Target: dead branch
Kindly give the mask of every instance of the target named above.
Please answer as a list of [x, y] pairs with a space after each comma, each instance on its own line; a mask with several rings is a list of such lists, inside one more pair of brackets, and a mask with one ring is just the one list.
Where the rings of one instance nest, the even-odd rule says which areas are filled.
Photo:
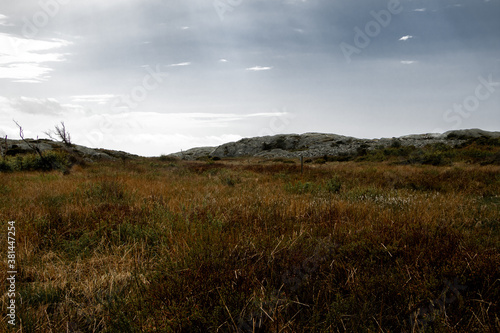
[[41, 151], [36, 144], [31, 143], [24, 138], [24, 134], [23, 130], [21, 126], [17, 121], [13, 120], [15, 123], [19, 128], [20, 134], [19, 134], [22, 141], [26, 143], [30, 149], [37, 153], [40, 157], [43, 162], [46, 162], [46, 160], [43, 155]]
[[64, 122], [61, 121], [61, 126], [60, 128], [57, 124], [55, 127], [55, 131], [48, 131], [44, 133], [49, 136], [49, 138], [55, 141], [60, 140], [68, 147], [72, 145], [71, 141], [71, 137], [68, 131], [66, 130]]

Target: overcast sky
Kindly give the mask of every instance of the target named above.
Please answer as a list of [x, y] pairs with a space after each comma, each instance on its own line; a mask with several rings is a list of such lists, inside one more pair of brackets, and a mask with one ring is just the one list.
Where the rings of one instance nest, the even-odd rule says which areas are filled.
[[122, 150], [146, 156], [165, 154], [200, 146], [216, 145], [246, 137], [284, 133], [324, 132], [367, 138], [386, 137], [478, 127], [487, 130], [500, 130], [500, 0], [266, 0], [25, 0], [0, 2], [0, 135], [15, 139], [19, 137], [13, 118], [22, 125], [27, 137], [45, 137], [44, 132], [63, 120], [76, 144]]

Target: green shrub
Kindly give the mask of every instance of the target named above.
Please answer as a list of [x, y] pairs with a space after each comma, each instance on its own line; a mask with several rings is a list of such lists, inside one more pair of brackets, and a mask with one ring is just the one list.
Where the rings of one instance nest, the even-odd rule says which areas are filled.
[[224, 177], [223, 181], [226, 185], [231, 186], [235, 186], [236, 182], [234, 179], [228, 176], [226, 177]]
[[448, 158], [439, 153], [432, 153], [430, 154], [426, 154], [422, 160], [422, 164], [427, 164], [435, 166], [438, 166], [451, 165], [451, 160]]
[[325, 185], [325, 190], [331, 193], [336, 193], [340, 192], [342, 185], [342, 183], [339, 177], [337, 176], [335, 176], [327, 181]]
[[369, 150], [369, 145], [365, 144], [361, 144], [356, 150], [357, 155], [360, 156], [366, 156], [368, 154]]
[[285, 186], [285, 190], [290, 193], [294, 194], [298, 194], [311, 193], [317, 190], [317, 186], [314, 183], [310, 182], [305, 182], [305, 183], [298, 181], [300, 182], [294, 183], [296, 184], [291, 183], [287, 183]]
[[177, 158], [172, 156], [166, 155], [161, 155], [158, 159], [163, 162], [174, 162], [180, 160]]
[[0, 172], [8, 172], [13, 171], [12, 167], [6, 160], [2, 160], [1, 162], [0, 160]]
[[47, 171], [58, 170], [65, 171], [69, 169], [73, 163], [70, 162], [69, 153], [58, 151], [50, 151], [43, 153], [42, 157], [36, 154], [31, 153], [22, 155], [10, 156], [0, 162], [0, 171]]
[[393, 138], [391, 142], [391, 146], [389, 147], [394, 148], [401, 148], [402, 146], [402, 144], [400, 140], [395, 138]]
[[122, 201], [127, 198], [127, 194], [125, 188], [123, 184], [115, 180], [103, 180], [97, 183], [91, 183], [89, 187], [85, 191], [86, 196], [93, 199], [100, 201]]
[[482, 146], [492, 146], [496, 147], [500, 146], [500, 138], [491, 138], [483, 136], [480, 137], [471, 139], [470, 139], [462, 145], [465, 146], [469, 146], [473, 145]]

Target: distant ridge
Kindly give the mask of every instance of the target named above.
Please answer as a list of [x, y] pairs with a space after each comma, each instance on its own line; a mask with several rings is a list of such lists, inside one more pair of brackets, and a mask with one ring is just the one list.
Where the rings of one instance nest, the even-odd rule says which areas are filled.
[[319, 133], [289, 134], [248, 138], [214, 147], [203, 147], [193, 148], [186, 151], [170, 154], [170, 156], [188, 160], [193, 160], [206, 157], [215, 158], [242, 157], [287, 158], [307, 157], [312, 158], [328, 155], [352, 154], [362, 149], [370, 150], [379, 147], [387, 147], [393, 145], [395, 141], [402, 146], [408, 146], [423, 147], [430, 144], [442, 143], [451, 146], [459, 145], [469, 139], [482, 137], [493, 138], [500, 138], [500, 132], [492, 132], [479, 129], [463, 129], [449, 131], [442, 133], [412, 134], [396, 138], [362, 139], [334, 134]]

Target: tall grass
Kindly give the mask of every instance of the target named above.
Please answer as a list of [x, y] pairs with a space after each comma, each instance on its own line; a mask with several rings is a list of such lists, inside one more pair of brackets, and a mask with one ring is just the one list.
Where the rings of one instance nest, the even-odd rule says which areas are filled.
[[[17, 228], [18, 284], [20, 305], [16, 331], [147, 332], [300, 332], [309, 330], [323, 332], [492, 332], [499, 331], [500, 271], [500, 167], [459, 164], [451, 166], [429, 166], [393, 165], [372, 162], [311, 164], [302, 175], [298, 165], [253, 163], [232, 161], [214, 163], [143, 159], [135, 161], [99, 163], [86, 168], [74, 167], [71, 174], [26, 172], [0, 174], [0, 221], [15, 220]], [[6, 278], [6, 263], [4, 259], [0, 277]], [[6, 240], [2, 236], [0, 246], [7, 249]], [[6, 310], [6, 295], [2, 299], [2, 310]], [[4, 319], [1, 330], [9, 329]]]

